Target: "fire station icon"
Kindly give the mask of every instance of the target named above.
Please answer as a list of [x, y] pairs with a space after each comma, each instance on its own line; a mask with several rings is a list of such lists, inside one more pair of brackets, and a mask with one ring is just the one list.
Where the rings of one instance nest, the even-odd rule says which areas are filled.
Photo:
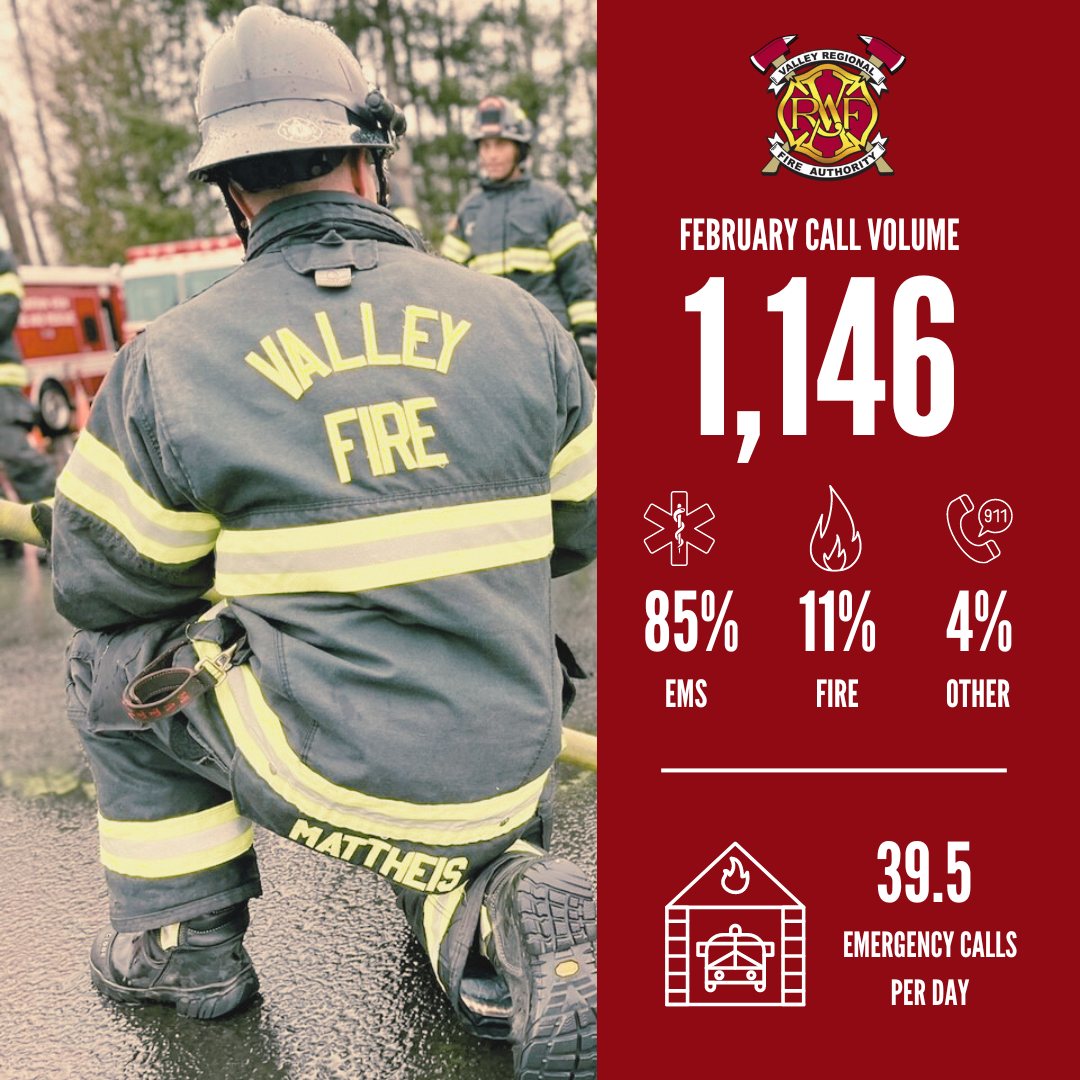
[[761, 173], [775, 176], [781, 165], [795, 173], [817, 179], [830, 180], [850, 177], [873, 167], [884, 176], [894, 172], [885, 160], [887, 139], [877, 131], [880, 96], [887, 91], [886, 76], [899, 70], [907, 58], [879, 37], [862, 36], [864, 55], [845, 49], [815, 49], [788, 58], [787, 54], [795, 35], [774, 39], [749, 57], [756, 70], [770, 76], [766, 88], [777, 96], [776, 119], [778, 129], [769, 140], [770, 159]]
[[666, 1006], [801, 1006], [806, 1004], [806, 907], [781, 883], [736, 842], [734, 842], [666, 906]]

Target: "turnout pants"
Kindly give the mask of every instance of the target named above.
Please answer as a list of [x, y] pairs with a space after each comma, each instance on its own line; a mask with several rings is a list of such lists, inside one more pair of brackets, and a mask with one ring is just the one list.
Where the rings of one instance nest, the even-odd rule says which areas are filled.
[[[140, 931], [190, 919], [262, 894], [251, 822], [340, 860], [352, 837], [325, 820], [298, 829], [297, 811], [271, 792], [259, 789], [229, 727], [208, 694], [180, 713], [145, 726], [129, 718], [120, 704], [124, 688], [179, 632], [174, 620], [113, 633], [79, 630], [68, 651], [68, 713], [86, 748], [98, 794], [100, 851], [109, 893], [111, 922], [117, 931]], [[477, 946], [484, 889], [496, 867], [546, 844], [554, 783], [550, 779], [540, 794], [535, 815], [520, 828], [479, 850], [456, 886], [436, 892], [403, 887], [387, 871], [392, 854], [377, 862], [372, 855], [380, 849], [399, 850], [377, 840], [367, 841], [368, 858], [349, 859], [387, 876], [410, 926], [431, 961], [436, 977], [464, 1021], [472, 1022], [457, 996], [467, 961]], [[176, 656], [179, 663], [194, 664], [195, 652], [185, 645]]]
[[24, 502], [33, 502], [52, 495], [56, 477], [54, 468], [48, 458], [29, 444], [27, 437], [28, 431], [33, 422], [33, 414], [29, 404], [18, 389], [10, 387], [0, 387], [0, 466], [6, 473], [20, 500]]

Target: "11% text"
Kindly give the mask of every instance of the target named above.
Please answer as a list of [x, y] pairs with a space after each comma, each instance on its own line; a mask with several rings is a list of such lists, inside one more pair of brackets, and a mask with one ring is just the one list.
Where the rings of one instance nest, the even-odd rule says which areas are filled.
[[812, 652], [817, 649], [817, 608], [821, 609], [822, 628], [821, 649], [826, 652], [835, 652], [837, 622], [851, 625], [841, 650], [848, 653], [858, 637], [863, 652], [873, 652], [876, 646], [876, 625], [874, 621], [863, 616], [871, 594], [869, 590], [864, 591], [856, 612], [852, 592], [847, 590], [823, 592], [819, 595], [811, 589], [798, 600], [805, 610], [805, 651]]

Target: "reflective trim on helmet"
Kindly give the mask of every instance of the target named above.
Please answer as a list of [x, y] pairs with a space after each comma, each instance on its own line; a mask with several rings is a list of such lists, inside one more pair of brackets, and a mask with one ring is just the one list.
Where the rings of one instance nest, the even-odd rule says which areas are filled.
[[466, 264], [472, 253], [472, 249], [468, 244], [450, 233], [444, 237], [440, 250], [442, 255], [447, 258], [460, 264]]
[[161, 564], [174, 565], [193, 562], [213, 551], [219, 527], [216, 518], [204, 512], [179, 511], [163, 506], [137, 484], [118, 455], [86, 430], [78, 440], [72, 455], [57, 482], [57, 490], [73, 503], [104, 521], [121, 535], [140, 554]]
[[349, 593], [406, 584], [544, 559], [552, 551], [553, 541], [549, 496], [545, 494], [394, 513], [341, 522], [274, 529], [223, 530], [217, 540], [215, 589], [225, 597], [311, 592]]
[[503, 251], [481, 254], [473, 257], [468, 263], [469, 268], [491, 275], [503, 275], [517, 271], [535, 273], [555, 273], [556, 266], [547, 249], [513, 247]]
[[0, 363], [0, 386], [26, 387], [29, 383], [29, 376], [26, 368], [21, 363]]
[[0, 296], [7, 295], [12, 295], [21, 300], [24, 296], [24, 289], [21, 281], [16, 273], [12, 272], [9, 272], [0, 274]]
[[519, 143], [527, 150], [532, 140], [533, 132], [532, 125], [527, 115], [517, 102], [497, 96], [482, 99], [474, 116], [470, 137], [475, 144], [486, 138], [500, 138]]
[[232, 800], [202, 811], [161, 819], [145, 821], [112, 820], [99, 815], [100, 860], [107, 869], [125, 876], [152, 879], [161, 879], [208, 870], [238, 857], [253, 846], [252, 822], [240, 815]]
[[572, 303], [567, 308], [568, 317], [572, 326], [587, 324], [595, 324], [597, 320], [597, 309], [595, 300], [586, 300]]
[[557, 230], [547, 241], [548, 250], [553, 260], [557, 260], [577, 245], [588, 242], [588, 236], [582, 224], [576, 220], [568, 223]]

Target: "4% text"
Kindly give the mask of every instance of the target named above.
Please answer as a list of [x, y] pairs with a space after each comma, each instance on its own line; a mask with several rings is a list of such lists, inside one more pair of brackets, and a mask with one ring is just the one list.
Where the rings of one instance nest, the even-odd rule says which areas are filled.
[[985, 653], [996, 637], [997, 648], [1001, 652], [1009, 652], [1012, 647], [1012, 625], [1010, 620], [999, 618], [1008, 590], [1000, 591], [991, 612], [989, 593], [985, 590], [975, 591], [973, 605], [970, 590], [960, 590], [957, 595], [945, 636], [959, 640], [960, 651], [968, 652], [976, 630], [972, 629], [971, 616], [973, 606], [975, 623], [985, 626], [978, 649]]

